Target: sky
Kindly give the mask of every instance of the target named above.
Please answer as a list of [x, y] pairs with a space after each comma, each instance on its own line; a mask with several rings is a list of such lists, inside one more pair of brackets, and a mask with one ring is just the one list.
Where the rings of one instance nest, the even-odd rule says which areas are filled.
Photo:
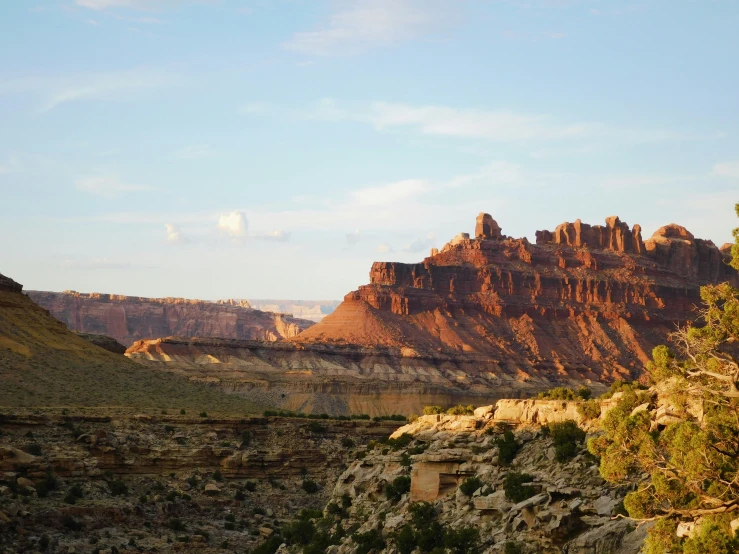
[[601, 225], [610, 214], [642, 227], [645, 240], [660, 226], [674, 222], [719, 245], [731, 241], [739, 184], [739, 1], [721, 0], [1, 0], [0, 5], [0, 271], [31, 289], [113, 293], [154, 297], [337, 299], [367, 282], [372, 261], [418, 262], [460, 232], [473, 232], [477, 213], [490, 212], [508, 236], [534, 238], [535, 231], [575, 220]]

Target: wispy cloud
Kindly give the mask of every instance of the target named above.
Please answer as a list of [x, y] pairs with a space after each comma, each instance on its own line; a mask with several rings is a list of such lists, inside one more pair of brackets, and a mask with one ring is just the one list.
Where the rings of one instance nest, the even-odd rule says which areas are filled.
[[488, 140], [500, 142], [515, 142], [537, 140], [544, 141], [606, 138], [634, 143], [642, 143], [694, 139], [717, 139], [718, 135], [694, 137], [663, 130], [621, 128], [597, 122], [580, 121], [566, 122], [546, 115], [477, 108], [459, 108], [435, 105], [415, 105], [387, 102], [375, 102], [366, 107], [350, 109], [343, 107], [334, 99], [324, 97], [303, 114], [308, 119], [337, 122], [344, 121], [365, 123], [373, 126], [376, 130], [409, 129], [427, 135]]
[[283, 44], [284, 48], [301, 53], [320, 56], [349, 55], [355, 54], [380, 46], [386, 46], [416, 38], [435, 29], [448, 22], [463, 3], [445, 2], [441, 0], [352, 0], [339, 4], [340, 8], [329, 16], [329, 20], [316, 30], [296, 33], [291, 39]]
[[99, 11], [103, 10], [120, 8], [146, 11], [153, 11], [171, 7], [175, 7], [188, 4], [204, 3], [211, 3], [211, 0], [75, 0], [74, 3], [77, 6], [94, 10]]
[[254, 238], [271, 241], [282, 242], [286, 242], [290, 240], [291, 234], [290, 232], [283, 230], [275, 230], [273, 231], [267, 232], [254, 235]]
[[381, 205], [392, 204], [406, 200], [411, 197], [419, 195], [428, 189], [429, 185], [426, 181], [418, 179], [408, 179], [379, 186], [362, 188], [352, 193], [352, 195], [358, 204], [364, 206], [377, 206]]
[[146, 185], [126, 183], [120, 181], [117, 177], [111, 176], [93, 176], [79, 179], [75, 182], [76, 188], [81, 191], [109, 198], [114, 198], [126, 193], [155, 190], [154, 187]]
[[413, 241], [404, 248], [403, 249], [404, 252], [415, 253], [424, 251], [429, 250], [434, 245], [435, 241], [433, 233], [429, 233], [426, 237], [422, 238], [418, 238]]
[[739, 161], [729, 161], [731, 162], [726, 162], [715, 164], [713, 168], [713, 173], [719, 176], [726, 177], [739, 178]]
[[346, 243], [350, 246], [357, 244], [361, 238], [361, 234], [360, 229], [356, 229], [355, 231], [351, 232], [345, 234]]
[[46, 76], [24, 77], [0, 82], [0, 93], [11, 93], [32, 94], [42, 99], [38, 110], [41, 114], [68, 102], [97, 99], [125, 98], [133, 92], [170, 86], [177, 82], [176, 76], [164, 70], [147, 67], [140, 67], [126, 70], [58, 77]]
[[209, 158], [214, 156], [215, 154], [214, 150], [207, 144], [197, 145], [187, 146], [178, 151], [176, 154], [177, 158], [189, 160]]

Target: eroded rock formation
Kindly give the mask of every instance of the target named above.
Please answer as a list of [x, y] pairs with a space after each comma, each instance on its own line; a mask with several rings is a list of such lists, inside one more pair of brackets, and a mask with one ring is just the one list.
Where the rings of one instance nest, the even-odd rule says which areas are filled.
[[80, 332], [107, 335], [127, 346], [140, 339], [174, 335], [186, 337], [204, 336], [234, 339], [274, 341], [292, 337], [314, 323], [287, 315], [253, 310], [246, 300], [225, 300], [214, 302], [176, 298], [146, 298], [94, 293], [28, 291], [30, 298], [49, 311], [72, 330]]
[[10, 278], [0, 274], [0, 290], [3, 290], [13, 292], [22, 292], [22, 285], [16, 282]]
[[129, 349], [128, 356], [137, 361], [176, 372], [245, 396], [266, 398], [284, 408], [335, 413], [418, 413], [424, 404], [490, 403], [500, 398], [526, 396], [558, 384], [589, 383], [593, 388], [614, 380], [639, 378], [655, 345], [664, 343], [675, 326], [695, 318], [701, 285], [726, 281], [739, 285], [739, 274], [725, 263], [729, 253], [673, 224], [659, 230], [645, 242], [638, 225], [631, 228], [616, 216], [607, 218], [605, 226], [565, 223], [552, 232], [538, 232], [537, 244], [504, 236], [494, 219], [484, 212], [477, 217], [475, 238], [464, 232], [418, 264], [375, 262], [370, 270], [370, 283], [350, 293], [333, 313], [286, 343], [269, 346], [256, 342], [166, 339], [140, 342]]
[[348, 294], [334, 313], [292, 340], [301, 343], [358, 344], [366, 347], [387, 346], [461, 356], [472, 354], [486, 358], [480, 371], [512, 376], [521, 381], [535, 377], [576, 377], [603, 380], [638, 376], [655, 345], [663, 342], [676, 324], [694, 319], [700, 285], [728, 281], [739, 285], [739, 275], [725, 263], [727, 254], [711, 242], [693, 238], [685, 229], [672, 225], [660, 229], [645, 244], [638, 224], [631, 229], [617, 217], [608, 217], [605, 226], [591, 226], [578, 222], [559, 225], [554, 233], [538, 231], [536, 245], [524, 239], [500, 238], [497, 223], [485, 213], [477, 218], [477, 239], [461, 233], [438, 252], [419, 263], [374, 262], [370, 274], [370, 283]]

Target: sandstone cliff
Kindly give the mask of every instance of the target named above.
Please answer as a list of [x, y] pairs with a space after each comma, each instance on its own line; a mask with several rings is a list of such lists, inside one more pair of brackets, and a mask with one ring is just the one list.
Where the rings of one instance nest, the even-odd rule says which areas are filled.
[[358, 344], [366, 347], [389, 346], [454, 355], [473, 354], [487, 359], [480, 371], [513, 376], [578, 377], [605, 381], [639, 375], [654, 345], [662, 343], [675, 325], [693, 319], [701, 285], [726, 281], [739, 285], [739, 274], [725, 263], [726, 254], [711, 242], [694, 238], [687, 230], [674, 224], [662, 228], [644, 243], [638, 224], [632, 230], [616, 216], [607, 218], [605, 226], [591, 226], [578, 222], [561, 224], [554, 232], [537, 231], [537, 244], [503, 236], [499, 225], [486, 213], [477, 218], [476, 239], [463, 234], [418, 264], [375, 262], [370, 272], [370, 283], [347, 295], [336, 311], [292, 340], [300, 343]]
[[214, 302], [176, 298], [146, 298], [94, 293], [89, 294], [67, 291], [61, 293], [33, 291], [27, 293], [33, 301], [50, 311], [54, 317], [65, 323], [72, 331], [107, 335], [127, 346], [140, 339], [174, 335], [186, 337], [204, 336], [238, 339], [274, 341], [292, 337], [314, 323], [282, 314], [270, 313], [252, 309], [246, 300], [230, 300]]

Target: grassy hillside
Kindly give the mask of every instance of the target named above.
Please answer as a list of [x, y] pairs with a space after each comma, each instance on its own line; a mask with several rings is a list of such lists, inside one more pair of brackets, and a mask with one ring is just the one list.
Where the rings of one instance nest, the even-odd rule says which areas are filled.
[[0, 290], [0, 407], [102, 407], [146, 410], [151, 408], [175, 410], [185, 409], [190, 413], [244, 414], [257, 411], [260, 407], [238, 396], [225, 394], [214, 388], [192, 383], [181, 377], [141, 367], [121, 355], [114, 354], [96, 346], [75, 335], [22, 293]]

